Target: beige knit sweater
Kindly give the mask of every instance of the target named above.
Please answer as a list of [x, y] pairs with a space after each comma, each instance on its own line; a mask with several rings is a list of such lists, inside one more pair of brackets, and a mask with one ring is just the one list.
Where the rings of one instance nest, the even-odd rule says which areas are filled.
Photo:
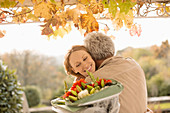
[[[123, 84], [124, 88], [124, 89], [122, 92], [119, 97], [120, 107], [120, 112], [118, 113], [144, 113], [147, 109], [147, 91], [146, 84], [145, 75], [141, 67], [131, 58], [113, 57], [106, 59], [100, 66], [98, 70], [94, 73], [95, 78], [99, 77], [100, 78], [113, 79], [118, 81]], [[85, 81], [90, 82], [91, 80], [88, 76]]]

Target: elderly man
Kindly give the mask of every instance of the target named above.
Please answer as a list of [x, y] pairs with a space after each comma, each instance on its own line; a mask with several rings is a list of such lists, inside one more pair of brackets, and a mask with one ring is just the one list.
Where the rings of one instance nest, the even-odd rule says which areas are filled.
[[[98, 77], [100, 78], [113, 79], [118, 81], [123, 84], [124, 88], [124, 89], [120, 95], [119, 98], [120, 105], [120, 109], [119, 113], [143, 113], [147, 111], [147, 91], [146, 84], [145, 75], [142, 68], [140, 66], [134, 59], [130, 58], [126, 58], [114, 56], [115, 49], [114, 48], [114, 44], [110, 37], [107, 36], [101, 33], [95, 32], [91, 32], [93, 33], [90, 33], [85, 37], [84, 44], [91, 54], [94, 59], [95, 59], [97, 66], [97, 71], [93, 73], [96, 79]], [[90, 82], [91, 80], [88, 76], [85, 81]]]

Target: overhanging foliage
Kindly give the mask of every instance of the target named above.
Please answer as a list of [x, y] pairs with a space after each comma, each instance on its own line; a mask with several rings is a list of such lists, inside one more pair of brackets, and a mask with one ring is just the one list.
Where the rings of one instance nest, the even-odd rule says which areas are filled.
[[[42, 34], [42, 35], [46, 35], [49, 37], [54, 36], [54, 37], [58, 36], [63, 37], [63, 36], [71, 31], [73, 25], [83, 34], [85, 35], [90, 32], [99, 30], [99, 24], [97, 20], [98, 19], [106, 18], [111, 20], [114, 28], [115, 30], [119, 30], [120, 29], [124, 26], [129, 29], [135, 29], [135, 34], [137, 30], [137, 28], [135, 24], [133, 24], [134, 13], [138, 13], [136, 14], [139, 15], [139, 10], [143, 5], [147, 5], [145, 0], [76, 0], [22, 0], [1, 0], [0, 3], [0, 23], [15, 23], [38, 22], [44, 22], [44, 25], [40, 26], [43, 27]], [[0, 31], [0, 37], [4, 37], [4, 32]], [[151, 0], [155, 2], [160, 2], [160, 0]], [[165, 2], [163, 3], [169, 3], [169, 0], [164, 0]], [[163, 12], [163, 6], [162, 8], [158, 8], [159, 10]], [[169, 6], [167, 10], [168, 11], [170, 10]], [[137, 4], [137, 10], [135, 6], [135, 5]], [[138, 33], [139, 37], [140, 33]]]

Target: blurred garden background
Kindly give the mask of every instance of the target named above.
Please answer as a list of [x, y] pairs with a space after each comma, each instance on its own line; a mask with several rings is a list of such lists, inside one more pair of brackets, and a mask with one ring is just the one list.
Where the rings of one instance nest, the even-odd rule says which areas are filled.
[[[28, 103], [30, 108], [35, 107], [41, 107], [50, 106], [50, 100], [51, 100], [64, 94], [64, 80], [66, 80], [71, 86], [71, 82], [72, 84], [74, 78], [71, 76], [66, 75], [63, 65], [61, 61], [62, 61], [64, 57], [63, 56], [55, 57], [49, 57], [44, 55], [38, 54], [33, 51], [27, 50], [26, 50], [22, 52], [23, 53], [17, 51], [13, 51], [10, 53], [5, 53], [0, 55], [1, 60], [12, 70], [16, 70], [16, 72], [18, 80], [21, 84], [27, 97]], [[135, 59], [141, 66], [144, 70], [146, 77], [148, 92], [148, 97], [170, 96], [170, 59], [169, 61], [170, 53], [170, 45], [168, 41], [169, 40], [164, 40], [160, 46], [154, 45], [150, 47], [142, 48], [136, 48], [128, 47], [122, 50], [117, 51], [116, 55], [127, 57], [131, 57]], [[150, 105], [150, 108], [155, 110], [158, 109], [165, 109], [169, 108], [170, 104], [170, 102], [166, 103], [161, 103], [155, 105], [157, 106]]]

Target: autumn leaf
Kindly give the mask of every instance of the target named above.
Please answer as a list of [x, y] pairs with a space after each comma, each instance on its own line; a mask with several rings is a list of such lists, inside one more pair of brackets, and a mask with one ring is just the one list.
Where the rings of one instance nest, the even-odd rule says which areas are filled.
[[81, 14], [80, 18], [81, 22], [81, 26], [83, 30], [84, 28], [87, 32], [88, 34], [88, 32], [97, 31], [99, 28], [98, 22], [96, 20], [93, 16], [94, 15], [86, 14]]
[[112, 15], [112, 18], [116, 18], [115, 17], [117, 10], [117, 3], [113, 0], [111, 0], [109, 3], [109, 13], [113, 14]]
[[129, 31], [130, 35], [133, 36], [137, 35], [139, 37], [140, 36], [142, 31], [141, 26], [142, 25], [133, 24], [130, 30]]
[[32, 3], [37, 4], [37, 0], [32, 0]]
[[133, 13], [133, 11], [132, 10], [128, 10], [130, 11], [126, 14], [125, 13], [124, 19], [124, 23], [126, 28], [127, 27], [129, 29], [130, 29], [133, 23], [134, 18]]
[[137, 27], [136, 24], [133, 24], [130, 30], [129, 31], [130, 35], [132, 36], [136, 35], [137, 31]]
[[112, 35], [108, 37], [112, 38], [114, 40], [117, 38], [113, 35]]
[[104, 3], [104, 8], [109, 8], [109, 1], [107, 0], [102, 0], [103, 5]]
[[[14, 10], [13, 12], [15, 16], [14, 16], [12, 21], [16, 23], [23, 23], [27, 22], [28, 19], [32, 19], [32, 20], [34, 19], [30, 18], [31, 13], [33, 16], [32, 11], [30, 8], [26, 7], [22, 7], [21, 10], [21, 11]], [[29, 12], [29, 13], [28, 14], [28, 12]], [[16, 15], [17, 15], [17, 16], [16, 17]], [[34, 16], [35, 18], [35, 15]], [[38, 18], [37, 19], [38, 21]]]
[[104, 31], [106, 35], [109, 30], [110, 30], [108, 26], [106, 25], [105, 24]]
[[3, 38], [5, 35], [6, 31], [5, 30], [1, 31], [0, 29], [0, 38]]
[[80, 12], [77, 8], [73, 8], [75, 9], [67, 9], [66, 13], [67, 15], [68, 20], [72, 20], [75, 24], [79, 22], [79, 18], [81, 13]]
[[58, 29], [58, 34], [61, 38], [65, 37], [63, 36], [68, 32], [63, 28], [64, 27]]
[[91, 0], [89, 8], [92, 10], [93, 14], [102, 13], [104, 9], [104, 5], [103, 5], [101, 0], [98, 1], [100, 2], [98, 2], [95, 0]]
[[82, 30], [81, 22], [80, 20], [78, 24], [79, 28], [80, 29], [78, 29], [81, 35], [82, 35], [86, 32], [83, 28]]
[[39, 21], [39, 17], [38, 19], [34, 14], [30, 13], [27, 14], [27, 19], [30, 19], [34, 21]]
[[117, 18], [113, 20], [112, 21], [112, 22], [114, 29], [118, 31], [119, 30], [123, 27], [123, 22], [121, 18]]
[[58, 29], [54, 30], [54, 37], [57, 37], [58, 35], [58, 31], [59, 27]]
[[142, 31], [141, 26], [142, 25], [138, 25], [137, 30], [137, 36], [139, 37], [140, 36]]
[[93, 30], [88, 32], [97, 31], [99, 30], [99, 25], [97, 21], [95, 20], [94, 20], [91, 25], [91, 28]]
[[120, 12], [120, 13], [125, 12], [125, 14], [127, 14], [131, 8], [135, 6], [136, 4], [136, 2], [131, 2], [131, 0], [126, 0], [126, 1], [119, 4]]
[[54, 37], [52, 38], [56, 39], [57, 36], [60, 36], [62, 39], [66, 33], [67, 34], [72, 30], [71, 25], [73, 23], [69, 22], [68, 23], [66, 26], [62, 27], [58, 27], [58, 29], [54, 30], [54, 35], [53, 33]]
[[8, 8], [13, 7], [17, 4], [15, 0], [0, 0], [0, 7], [3, 8]]
[[86, 11], [86, 6], [80, 3], [78, 3], [76, 7], [77, 10], [82, 11]]
[[5, 14], [3, 12], [1, 8], [0, 11], [0, 23], [2, 23], [4, 21], [6, 20], [3, 18], [5, 18]]
[[60, 26], [64, 26], [63, 27], [66, 25], [67, 21], [66, 20], [67, 16], [65, 12], [61, 12], [63, 13], [56, 13], [53, 19], [52, 20], [52, 25], [55, 26], [56, 26], [56, 28]]
[[79, 0], [77, 1], [81, 3], [81, 4], [88, 5], [90, 0]]
[[[44, 17], [42, 18], [48, 19], [52, 17], [52, 16], [49, 11], [48, 4], [44, 3], [46, 2], [41, 2], [40, 4], [34, 5], [34, 12], [35, 16], [40, 17]], [[40, 9], [41, 9], [41, 10], [40, 11]]]
[[69, 21], [67, 26], [64, 27], [66, 28], [64, 28], [67, 33], [68, 33], [72, 30], [71, 25], [72, 25], [71, 22], [70, 23]]
[[56, 7], [55, 8], [57, 11], [62, 10], [63, 12], [64, 8], [64, 4], [63, 6], [61, 2], [57, 2], [55, 3]]
[[[82, 29], [86, 28], [91, 18], [89, 18], [93, 15], [84, 14], [81, 14], [80, 18], [81, 22]], [[92, 18], [93, 20], [93, 17]]]
[[55, 0], [49, 0], [53, 3], [55, 3]]
[[[136, 4], [136, 0], [79, 0], [74, 4], [70, 4], [69, 6], [63, 2], [65, 0], [59, 0], [58, 2], [55, 0], [29, 0], [34, 4], [33, 9], [27, 9], [22, 7], [22, 10], [17, 10], [12, 8], [17, 5], [17, 3], [23, 4], [26, 0], [0, 0], [0, 7], [7, 8], [11, 7], [11, 13], [5, 13], [5, 18], [3, 14], [5, 11], [4, 12], [0, 14], [0, 24], [9, 20], [6, 19], [8, 14], [12, 19], [12, 22], [16, 22], [18, 23], [32, 21], [39, 21], [44, 22], [42, 33], [43, 35], [47, 35], [49, 37], [54, 36], [54, 35], [63, 37], [65, 33], [69, 33], [71, 29], [71, 25], [67, 26], [68, 22], [73, 22], [75, 27], [83, 34], [84, 32], [84, 35], [90, 32], [99, 30], [99, 25], [97, 21], [95, 20], [102, 16], [104, 18], [109, 18], [111, 19], [115, 29], [118, 30], [122, 28], [123, 27], [123, 23], [124, 21], [124, 25], [128, 28], [132, 28], [131, 27], [133, 23], [133, 15], [130, 11], [134, 6]], [[107, 27], [104, 32], [107, 33]], [[121, 14], [116, 13], [118, 12], [119, 10]], [[68, 0], [69, 1], [65, 1], [66, 2], [72, 2]], [[138, 34], [140, 35], [140, 31]], [[140, 7], [142, 6], [141, 4]]]
[[45, 27], [42, 31], [41, 35], [48, 35], [54, 32], [53, 31], [50, 27]]
[[52, 26], [56, 26], [58, 22], [57, 18], [52, 18], [51, 21]]
[[137, 2], [137, 0], [131, 0], [131, 2]]
[[56, 4], [52, 3], [48, 1], [48, 4], [49, 10], [51, 14], [55, 14], [57, 12], [56, 8]]
[[42, 3], [36, 4], [34, 6], [34, 12], [35, 16], [40, 17], [42, 17], [48, 20], [48, 19], [52, 18], [52, 13], [56, 12], [55, 11], [55, 5], [50, 3], [51, 2], [45, 3], [47, 2], [40, 2]]
[[17, 0], [22, 4], [23, 4], [25, 0]]
[[55, 37], [60, 36], [62, 39], [66, 33], [67, 35], [67, 30], [66, 32], [65, 28], [61, 27], [59, 28], [58, 29], [54, 31], [54, 35]]
[[120, 30], [123, 26], [123, 23], [124, 13], [120, 13], [120, 11], [118, 9], [115, 16], [116, 17], [112, 19], [112, 23], [113, 27], [116, 31]]

